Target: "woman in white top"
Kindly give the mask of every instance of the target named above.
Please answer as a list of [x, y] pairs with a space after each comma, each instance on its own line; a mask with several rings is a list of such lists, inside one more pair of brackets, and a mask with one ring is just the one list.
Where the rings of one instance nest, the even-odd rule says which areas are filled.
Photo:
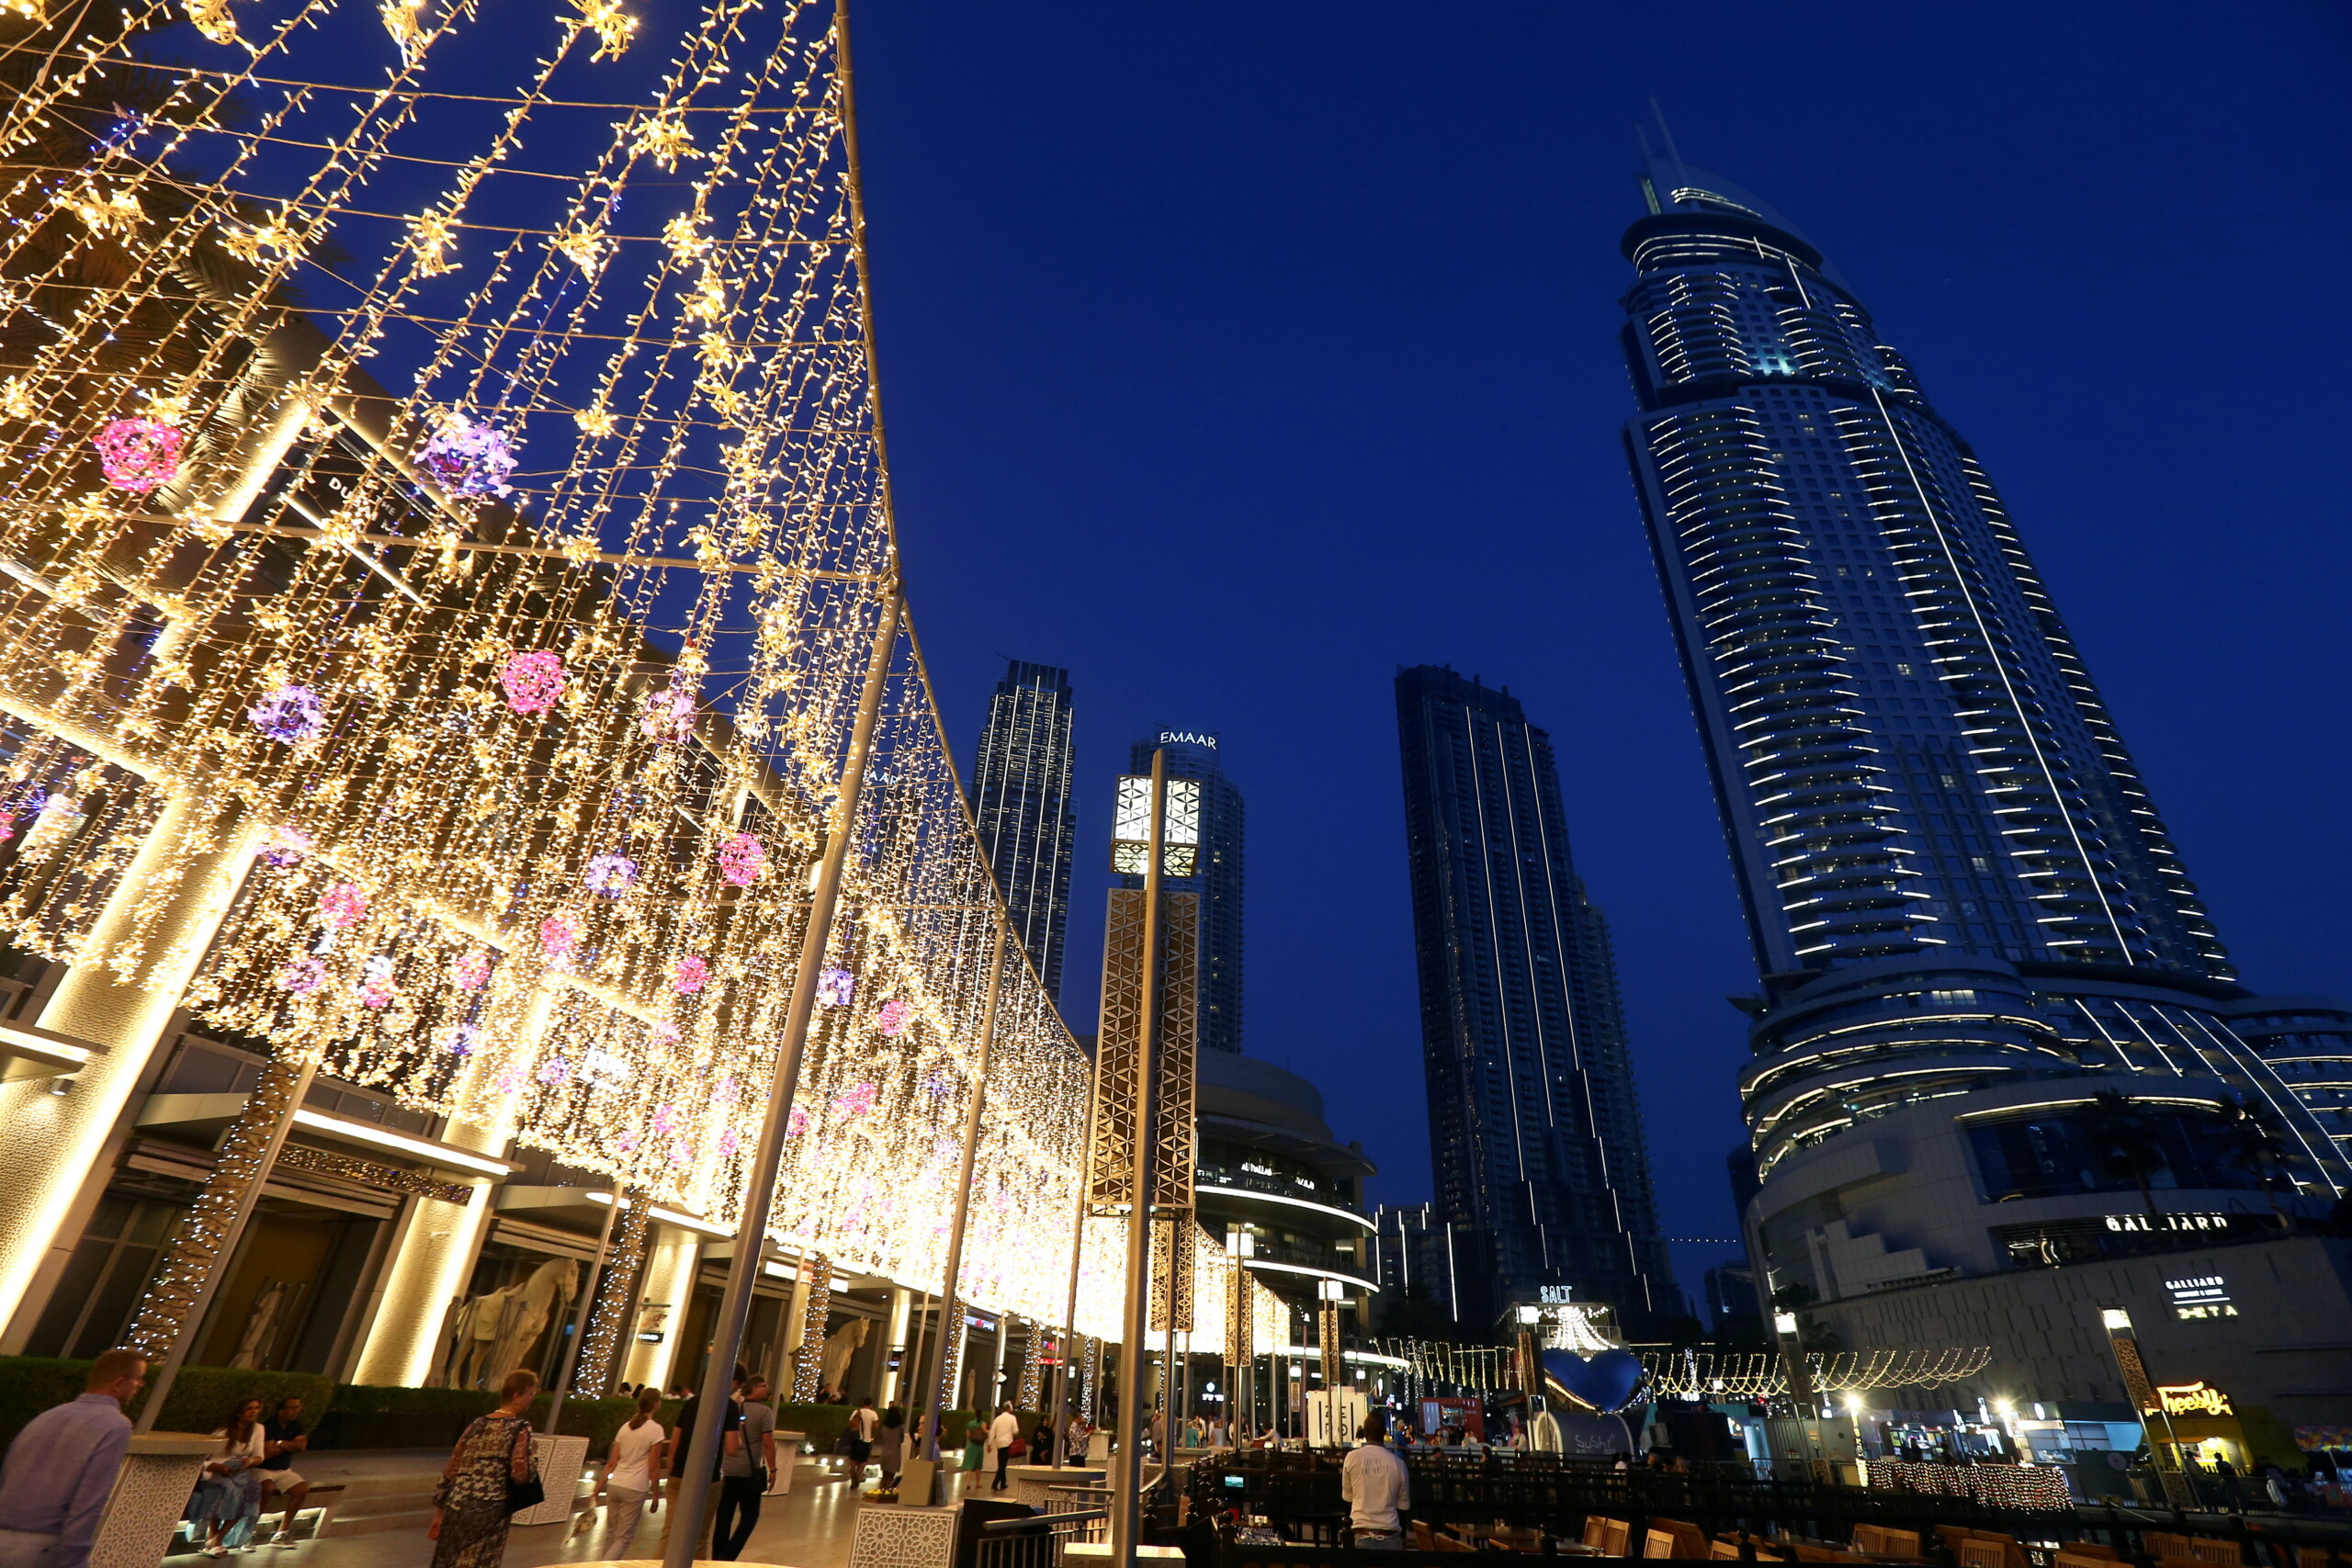
[[644, 1509], [659, 1510], [661, 1476], [666, 1470], [666, 1433], [654, 1416], [662, 1398], [658, 1391], [648, 1386], [639, 1393], [635, 1416], [615, 1433], [591, 1507], [610, 1498], [606, 1523], [608, 1541], [625, 1554]]
[[188, 1521], [207, 1528], [205, 1556], [219, 1558], [245, 1544], [258, 1517], [263, 1491], [262, 1461], [267, 1457], [266, 1430], [262, 1419], [264, 1402], [256, 1396], [242, 1401], [226, 1422], [211, 1435], [221, 1439], [221, 1446], [207, 1460], [187, 1512]]

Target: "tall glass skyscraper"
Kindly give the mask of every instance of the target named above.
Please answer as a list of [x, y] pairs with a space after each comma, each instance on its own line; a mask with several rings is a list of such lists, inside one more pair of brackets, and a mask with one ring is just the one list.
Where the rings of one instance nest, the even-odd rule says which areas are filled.
[[1071, 799], [1073, 696], [1067, 670], [1014, 660], [996, 687], [975, 755], [973, 792], [978, 835], [1009, 906], [1013, 931], [1028, 953], [1050, 996], [1058, 1003], [1076, 827]]
[[[2146, 1227], [2100, 1218], [2143, 1197], [2114, 1154], [2118, 1113], [2163, 1151], [2161, 1185], [2184, 1213], [2236, 1214], [2261, 1185], [2327, 1199], [2348, 1173], [2330, 1134], [2267, 1058], [2346, 1022], [2319, 1003], [2285, 1009], [2242, 987], [2164, 822], [1985, 468], [1824, 255], [1767, 205], [1668, 152], [1646, 164], [1645, 206], [1622, 245], [1634, 269], [1622, 339], [1640, 407], [1624, 437], [1711, 770], [1761, 978], [1742, 1091], [1762, 1190], [1747, 1209], [1771, 1289], [1826, 1302], [1906, 1283], [2116, 1256], [2148, 1245]], [[2253, 1157], [2231, 1122], [2252, 1114], [2276, 1137], [2276, 1156]]]
[[1437, 1218], [1452, 1224], [1459, 1315], [1484, 1327], [1508, 1304], [1537, 1302], [1543, 1287], [1569, 1287], [1575, 1300], [1606, 1302], [1634, 1324], [1680, 1308], [1658, 1226], [1607, 926], [1573, 871], [1550, 737], [1529, 723], [1517, 698], [1441, 667], [1402, 670], [1396, 680]]
[[[1198, 875], [1162, 880], [1167, 890], [1199, 893], [1201, 898], [1200, 1043], [1202, 1048], [1238, 1054], [1242, 1048], [1244, 983], [1245, 807], [1241, 794], [1221, 767], [1218, 736], [1213, 732], [1170, 729], [1132, 744], [1129, 773], [1148, 775], [1155, 749], [1167, 751], [1166, 774], [1202, 781]], [[1141, 876], [1123, 876], [1122, 886], [1142, 887]]]

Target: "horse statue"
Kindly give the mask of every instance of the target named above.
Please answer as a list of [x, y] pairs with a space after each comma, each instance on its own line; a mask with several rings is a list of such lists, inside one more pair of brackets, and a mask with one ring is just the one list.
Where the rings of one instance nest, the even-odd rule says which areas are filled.
[[871, 1329], [871, 1320], [862, 1316], [854, 1316], [824, 1339], [821, 1350], [821, 1386], [842, 1392], [850, 1364], [858, 1349], [863, 1346]]
[[471, 1298], [458, 1310], [444, 1381], [448, 1387], [494, 1387], [517, 1368], [546, 1330], [551, 1315], [575, 1300], [580, 1286], [579, 1265], [570, 1259], [550, 1259], [538, 1266], [526, 1280]]

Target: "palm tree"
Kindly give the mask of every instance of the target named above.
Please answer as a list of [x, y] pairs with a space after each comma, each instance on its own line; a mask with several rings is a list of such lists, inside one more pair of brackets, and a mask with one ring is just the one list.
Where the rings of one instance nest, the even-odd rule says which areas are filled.
[[2096, 1092], [2089, 1106], [2075, 1121], [2089, 1146], [2089, 1153], [2100, 1173], [2111, 1179], [2131, 1180], [2137, 1186], [2153, 1225], [2159, 1216], [2153, 1199], [2152, 1179], [2169, 1166], [2156, 1118], [2118, 1090]]

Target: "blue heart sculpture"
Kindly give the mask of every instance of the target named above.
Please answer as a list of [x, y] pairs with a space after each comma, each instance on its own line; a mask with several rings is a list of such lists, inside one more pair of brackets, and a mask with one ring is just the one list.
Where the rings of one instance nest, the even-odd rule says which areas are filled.
[[1613, 1414], [1632, 1404], [1645, 1374], [1638, 1358], [1624, 1348], [1609, 1348], [1585, 1359], [1567, 1350], [1549, 1349], [1542, 1354], [1548, 1393], [1600, 1414]]

